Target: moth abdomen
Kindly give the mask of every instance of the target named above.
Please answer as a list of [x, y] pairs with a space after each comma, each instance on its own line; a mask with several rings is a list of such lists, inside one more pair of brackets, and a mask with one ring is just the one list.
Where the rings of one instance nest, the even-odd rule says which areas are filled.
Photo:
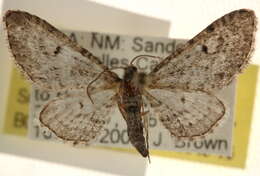
[[146, 146], [145, 139], [143, 133], [143, 124], [141, 120], [142, 119], [131, 118], [131, 116], [128, 117], [131, 119], [126, 120], [127, 124], [127, 128], [129, 139], [131, 143], [138, 151], [143, 157], [147, 157], [149, 153], [147, 148]]

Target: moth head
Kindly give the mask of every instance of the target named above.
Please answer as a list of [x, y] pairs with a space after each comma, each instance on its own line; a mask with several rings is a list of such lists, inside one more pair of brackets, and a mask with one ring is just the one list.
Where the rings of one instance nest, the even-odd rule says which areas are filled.
[[142, 87], [146, 84], [147, 80], [147, 76], [146, 73], [142, 72], [138, 72], [137, 67], [131, 65], [131, 66], [126, 67], [125, 69], [124, 78], [123, 76], [124, 81], [131, 82], [136, 86], [138, 86]]
[[123, 79], [126, 81], [131, 81], [136, 77], [137, 73], [137, 68], [136, 67], [131, 65], [131, 66], [126, 67], [125, 70]]

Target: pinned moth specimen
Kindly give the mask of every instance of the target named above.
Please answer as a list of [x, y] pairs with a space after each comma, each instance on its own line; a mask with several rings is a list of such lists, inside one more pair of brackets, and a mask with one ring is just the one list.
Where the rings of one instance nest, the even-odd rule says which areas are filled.
[[[147, 122], [152, 113], [156, 116], [173, 137], [182, 138], [192, 138], [205, 135], [224, 117], [226, 109], [224, 104], [214, 93], [220, 90], [231, 82], [235, 76], [245, 68], [249, 61], [253, 49], [256, 29], [256, 16], [252, 10], [240, 9], [227, 14], [215, 21], [181, 47], [164, 59], [149, 73], [140, 72], [133, 63], [135, 59], [139, 59], [143, 56], [138, 56], [124, 69], [124, 74], [122, 78], [110, 70], [96, 57], [73, 41], [53, 26], [38, 17], [22, 11], [9, 11], [5, 14], [4, 19], [10, 49], [17, 65], [28, 79], [40, 87], [53, 91], [67, 90], [68, 94], [55, 98], [46, 104], [40, 113], [40, 122], [54, 133], [61, 139], [77, 143], [82, 142], [89, 143], [98, 137], [110, 119], [109, 114], [111, 110], [118, 107], [127, 125], [129, 139], [131, 143], [143, 157], [149, 157], [149, 147]], [[150, 110], [145, 110], [144, 105], [149, 105]]]

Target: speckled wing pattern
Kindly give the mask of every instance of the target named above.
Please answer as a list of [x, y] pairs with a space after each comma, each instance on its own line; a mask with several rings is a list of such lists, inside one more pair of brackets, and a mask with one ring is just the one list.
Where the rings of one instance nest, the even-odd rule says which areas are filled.
[[194, 138], [192, 137], [202, 136], [210, 131], [215, 124], [220, 120], [225, 113], [225, 107], [223, 103], [216, 97], [212, 94], [200, 91], [193, 91], [189, 92], [178, 89], [173, 90], [153, 89], [148, 92], [154, 97], [156, 97], [157, 101], [161, 103], [159, 106], [155, 106], [153, 107], [155, 115], [159, 117], [159, 119], [163, 124], [170, 132], [171, 135], [178, 138], [185, 137]]
[[40, 113], [40, 120], [42, 124], [43, 124], [56, 134], [59, 137], [67, 141], [73, 141], [74, 143], [78, 143], [83, 142], [88, 144], [93, 141], [101, 132], [105, 124], [107, 124], [110, 120], [110, 113], [116, 106], [115, 98], [115, 94], [113, 90], [107, 90], [94, 94], [93, 97], [96, 103], [92, 104], [90, 100], [84, 91], [70, 91], [66, 94], [49, 102]]
[[[5, 16], [4, 19], [7, 32], [8, 41], [10, 49], [15, 59], [16, 64], [20, 67], [23, 72], [33, 83], [47, 89], [58, 90], [72, 88], [80, 88], [85, 87], [101, 72], [108, 68], [102, 64], [100, 60], [94, 56], [87, 50], [79, 46], [64, 34], [43, 20], [26, 12], [18, 11], [8, 11]], [[103, 75], [95, 84], [105, 87], [112, 83], [114, 83], [118, 76], [107, 70]]]
[[[38, 86], [42, 88], [54, 91], [64, 91], [68, 93], [53, 100], [46, 104], [40, 114], [40, 121], [59, 137], [65, 140], [73, 141], [74, 143], [83, 142], [89, 143], [99, 135], [104, 126], [109, 120], [109, 112], [113, 109], [116, 104], [113, 100], [114, 95], [116, 94], [114, 90], [110, 89], [116, 82], [119, 79], [115, 73], [109, 71], [107, 67], [101, 63], [101, 61], [85, 49], [79, 46], [64, 34], [43, 20], [26, 12], [18, 11], [8, 11], [5, 15], [4, 20], [10, 49], [18, 66], [22, 71], [26, 77]], [[90, 89], [95, 105], [90, 102], [86, 91], [87, 85], [104, 70], [106, 70], [98, 80], [93, 83]]]
[[188, 41], [185, 45], [169, 56], [156, 66], [154, 70], [149, 74], [152, 81], [151, 88], [156, 87], [156, 88], [163, 87], [179, 88], [185, 90], [197, 90], [212, 91], [220, 89], [229, 83], [234, 77], [238, 73], [246, 66], [250, 57], [249, 56], [253, 48], [255, 31], [256, 31], [256, 18], [253, 11], [243, 9], [234, 11], [222, 17], [214, 22], [192, 39]]
[[224, 104], [213, 94], [230, 83], [236, 74], [240, 73], [248, 63], [254, 44], [254, 37], [256, 29], [256, 17], [253, 11], [245, 9], [241, 9], [227, 14], [214, 22], [175, 52], [167, 57], [160, 63], [156, 66], [148, 76], [151, 83], [148, 91], [161, 105], [156, 108], [161, 122], [170, 132], [173, 136], [182, 137], [191, 137], [203, 135], [215, 126], [220, 119], [224, 116], [225, 108]]

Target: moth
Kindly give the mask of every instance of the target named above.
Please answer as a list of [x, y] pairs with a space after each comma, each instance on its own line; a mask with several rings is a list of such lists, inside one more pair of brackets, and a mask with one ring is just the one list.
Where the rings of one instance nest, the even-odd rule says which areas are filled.
[[[181, 47], [164, 59], [149, 73], [140, 72], [134, 64], [135, 60], [145, 56], [141, 55], [134, 58], [128, 66], [123, 68], [124, 74], [122, 78], [103, 64], [100, 60], [87, 50], [83, 48], [57, 29], [42, 19], [26, 12], [9, 10], [4, 16], [4, 20], [10, 49], [17, 65], [27, 78], [40, 87], [53, 91], [67, 90], [67, 93], [48, 102], [41, 111], [39, 117], [41, 123], [62, 139], [68, 141], [89, 143], [98, 137], [105, 126], [110, 120], [109, 112], [118, 107], [126, 123], [130, 142], [143, 157], [149, 157], [148, 127], [147, 123], [151, 115], [155, 115], [172, 136], [178, 138], [191, 138], [203, 136], [213, 129], [226, 113], [226, 108], [224, 104], [215, 94], [233, 80], [235, 76], [245, 68], [249, 61], [254, 45], [256, 26], [256, 17], [253, 11], [248, 9], [240, 9], [227, 14], [215, 21]], [[147, 111], [145, 106], [150, 107]]]

